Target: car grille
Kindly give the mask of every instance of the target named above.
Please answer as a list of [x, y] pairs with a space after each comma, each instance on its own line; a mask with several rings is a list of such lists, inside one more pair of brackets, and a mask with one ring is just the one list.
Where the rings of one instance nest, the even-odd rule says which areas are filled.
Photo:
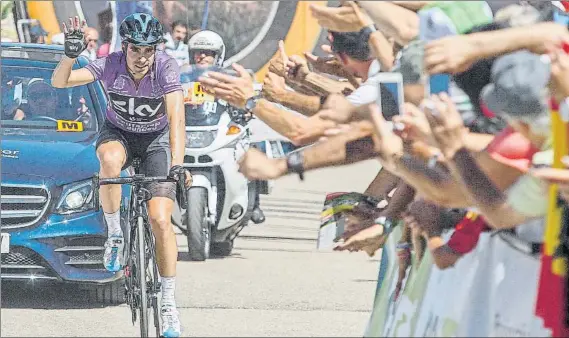
[[49, 203], [50, 197], [49, 191], [45, 187], [29, 186], [25, 186], [1, 184], [1, 220], [3, 229], [8, 229], [19, 228], [29, 226], [34, 224], [42, 217], [46, 210]]
[[19, 247], [15, 247], [8, 253], [1, 255], [1, 277], [4, 279], [58, 279], [46, 262], [35, 252], [26, 248]]

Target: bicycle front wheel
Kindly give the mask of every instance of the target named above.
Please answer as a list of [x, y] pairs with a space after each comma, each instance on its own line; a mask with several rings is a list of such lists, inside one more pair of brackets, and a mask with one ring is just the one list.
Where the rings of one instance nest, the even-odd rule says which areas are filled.
[[140, 309], [140, 315], [139, 317], [141, 337], [148, 337], [148, 320], [149, 314], [147, 284], [147, 261], [146, 257], [145, 234], [145, 230], [143, 217], [139, 217], [137, 221], [137, 245], [136, 245], [139, 270], [138, 273], [139, 280], [140, 302], [139, 301]]

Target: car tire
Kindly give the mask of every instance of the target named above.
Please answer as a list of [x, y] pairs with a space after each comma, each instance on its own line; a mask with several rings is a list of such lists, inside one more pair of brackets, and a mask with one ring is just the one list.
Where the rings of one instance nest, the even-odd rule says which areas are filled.
[[124, 279], [120, 279], [120, 280], [100, 285], [90, 286], [87, 289], [88, 295], [88, 299], [89, 303], [93, 304], [104, 305], [119, 305], [125, 303], [126, 300], [125, 295], [125, 284]]

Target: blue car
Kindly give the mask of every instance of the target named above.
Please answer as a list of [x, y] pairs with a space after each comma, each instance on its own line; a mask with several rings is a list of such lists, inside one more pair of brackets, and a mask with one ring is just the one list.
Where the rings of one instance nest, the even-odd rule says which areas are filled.
[[[58, 46], [13, 43], [2, 43], [1, 48], [2, 113], [1, 204], [1, 280], [19, 280], [25, 283], [50, 281], [76, 283], [85, 288], [90, 300], [110, 304], [122, 303], [124, 299], [123, 272], [113, 273], [105, 270], [102, 262], [107, 229], [101, 211], [96, 212], [94, 208], [91, 178], [100, 168], [94, 147], [98, 132], [104, 121], [104, 110], [108, 104], [102, 86], [99, 82], [67, 89], [57, 89], [50, 86], [52, 73], [63, 54], [63, 48]], [[126, 218], [129, 192], [126, 186], [123, 190], [123, 202], [122, 213]], [[89, 62], [82, 57], [77, 60], [75, 67], [81, 68]]]

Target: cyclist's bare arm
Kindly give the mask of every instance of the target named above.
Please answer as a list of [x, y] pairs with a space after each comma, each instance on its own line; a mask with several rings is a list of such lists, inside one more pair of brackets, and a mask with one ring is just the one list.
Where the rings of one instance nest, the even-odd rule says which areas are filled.
[[170, 128], [170, 141], [172, 157], [172, 166], [177, 165], [182, 165], [185, 151], [185, 115], [182, 91], [175, 91], [165, 95], [166, 107]]
[[64, 56], [59, 63], [52, 75], [51, 82], [53, 87], [58, 88], [66, 88], [73, 87], [90, 83], [95, 81], [95, 78], [91, 71], [85, 68], [78, 69], [72, 70], [75, 60], [68, 57]]

